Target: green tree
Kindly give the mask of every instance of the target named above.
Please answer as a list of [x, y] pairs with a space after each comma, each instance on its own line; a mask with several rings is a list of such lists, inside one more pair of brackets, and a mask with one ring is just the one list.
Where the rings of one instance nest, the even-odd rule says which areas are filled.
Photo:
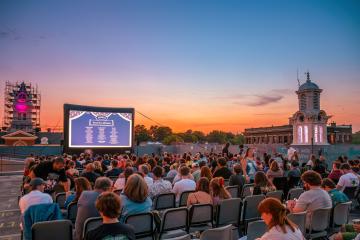
[[180, 143], [184, 141], [183, 140], [179, 135], [175, 134], [171, 134], [171, 135], [166, 136], [163, 141], [163, 144], [168, 145], [176, 143]]
[[134, 129], [135, 135], [135, 141], [142, 142], [148, 141], [152, 140], [152, 138], [149, 130], [143, 125], [136, 125]]
[[192, 130], [187, 130], [186, 132], [178, 134], [184, 141], [185, 142], [189, 143], [193, 143], [198, 142], [198, 140], [197, 136], [193, 134]]
[[199, 131], [194, 131], [193, 130], [192, 135], [196, 136], [196, 137], [198, 141], [199, 142], [203, 143], [204, 142], [207, 140], [206, 137], [206, 136], [203, 132]]
[[172, 129], [168, 127], [158, 126], [151, 126], [150, 129], [150, 133], [153, 139], [153, 140], [162, 142], [166, 137], [172, 134]]
[[213, 130], [206, 137], [208, 142], [213, 143], [218, 143], [223, 144], [227, 142], [227, 134], [225, 132], [217, 130]]
[[235, 136], [228, 141], [232, 143], [230, 144], [237, 145], [244, 144], [245, 142], [245, 140], [244, 135], [240, 134], [236, 134], [238, 135], [233, 135]]
[[355, 144], [360, 144], [360, 131], [357, 132], [352, 134], [352, 143]]

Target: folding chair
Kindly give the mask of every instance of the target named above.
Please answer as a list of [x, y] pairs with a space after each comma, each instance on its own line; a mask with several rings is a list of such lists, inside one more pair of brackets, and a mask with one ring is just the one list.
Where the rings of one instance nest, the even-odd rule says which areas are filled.
[[268, 192], [266, 195], [267, 199], [269, 197], [275, 198], [281, 201], [279, 202], [282, 202], [283, 198], [283, 192], [282, 190], [278, 190], [276, 191]]
[[358, 187], [356, 186], [352, 186], [354, 187], [345, 187], [343, 191], [343, 192], [349, 199], [350, 200], [355, 199], [356, 194], [357, 190]]
[[244, 198], [248, 196], [251, 196], [253, 192], [254, 184], [245, 184], [242, 189], [241, 194], [241, 198]]
[[159, 232], [159, 239], [165, 239], [173, 237], [176, 237], [188, 234], [188, 209], [185, 207], [180, 207], [178, 208], [168, 209], [164, 211], [161, 221], [161, 224]]
[[230, 193], [230, 194], [232, 198], [238, 198], [239, 196], [239, 186], [228, 186], [224, 188]]
[[187, 201], [189, 194], [195, 192], [194, 190], [192, 191], [186, 191], [182, 192], [180, 196], [179, 207], [187, 206]]
[[205, 230], [200, 236], [200, 240], [231, 240], [232, 238], [232, 230], [233, 226], [231, 224], [222, 227]]
[[302, 188], [293, 188], [291, 189], [290, 189], [287, 196], [287, 200], [292, 200], [296, 198], [297, 200], [304, 191]]
[[216, 227], [232, 224], [238, 226], [240, 218], [241, 208], [242, 203], [240, 198], [233, 198], [229, 199], [221, 200], [218, 206], [217, 205], [216, 223]]
[[213, 205], [211, 204], [194, 204], [196, 205], [192, 205], [189, 209], [189, 232], [202, 231], [213, 227]]
[[297, 187], [299, 185], [301, 178], [299, 177], [289, 177], [287, 182], [288, 188], [289, 189]]
[[32, 225], [38, 222], [61, 220], [63, 219], [59, 205], [56, 203], [51, 203], [49, 204], [38, 204], [30, 206], [24, 213], [23, 217], [20, 219], [22, 220], [23, 232], [24, 239], [31, 240], [32, 236], [32, 233], [31, 229]]
[[57, 193], [55, 197], [55, 202], [59, 204], [60, 209], [65, 209], [66, 193], [64, 192], [60, 192], [62, 193]]
[[273, 178], [273, 181], [272, 181], [277, 190], [280, 190], [285, 191], [287, 184], [287, 177], [277, 177]]
[[32, 225], [32, 240], [50, 240], [48, 239], [55, 240], [72, 240], [72, 225], [71, 221], [67, 220], [52, 220], [54, 221], [50, 221], [38, 222]]
[[156, 196], [154, 200], [154, 210], [162, 210], [176, 207], [176, 195], [173, 193], [164, 193]]
[[310, 239], [323, 237], [327, 237], [327, 232], [329, 225], [331, 212], [332, 208], [321, 208], [323, 209], [319, 209], [312, 211], [310, 219], [309, 228], [306, 234], [306, 238]]
[[246, 232], [247, 224], [252, 221], [259, 220], [261, 216], [257, 208], [261, 201], [262, 201], [266, 198], [265, 197], [264, 195], [255, 195], [246, 197], [245, 198], [243, 201], [243, 206], [241, 218], [241, 223], [243, 224], [244, 228], [244, 229]]
[[295, 213], [291, 213], [287, 215], [288, 219], [295, 223], [303, 234], [305, 237], [306, 231], [306, 220], [307, 212], [305, 211], [303, 212]]
[[247, 231], [246, 229], [247, 235], [247, 240], [254, 240], [261, 237], [267, 230], [267, 227], [264, 221], [262, 220], [258, 220], [256, 221], [250, 222], [247, 227]]
[[76, 220], [77, 212], [77, 204], [76, 202], [72, 202], [68, 205], [67, 210], [67, 219], [69, 220], [74, 224]]
[[331, 226], [332, 230], [336, 230], [335, 229], [339, 230], [340, 227], [345, 224], [348, 223], [349, 219], [349, 216], [352, 203], [350, 200], [349, 202], [341, 203], [336, 204], [336, 205], [332, 210], [332, 222]]
[[86, 233], [102, 225], [102, 218], [100, 217], [93, 217], [86, 219], [84, 223], [82, 238], [84, 238], [86, 235]]
[[154, 218], [153, 213], [149, 212], [145, 213], [143, 213], [126, 216], [125, 223], [133, 226], [135, 230], [135, 235], [137, 239], [140, 238], [150, 237], [154, 240], [155, 236], [154, 231], [155, 233], [154, 224]]

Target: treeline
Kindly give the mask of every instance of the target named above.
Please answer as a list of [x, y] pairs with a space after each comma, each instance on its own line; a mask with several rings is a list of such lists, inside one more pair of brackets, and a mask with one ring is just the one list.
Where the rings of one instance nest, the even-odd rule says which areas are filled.
[[143, 125], [136, 125], [134, 130], [135, 132], [135, 139], [138, 143], [150, 141], [162, 142], [164, 144], [169, 145], [175, 143], [206, 143], [204, 142], [212, 143], [216, 143], [223, 144], [229, 142], [232, 144], [244, 144], [244, 136], [241, 134], [234, 134], [230, 132], [226, 132], [217, 130], [214, 130], [206, 134], [200, 131], [196, 131], [188, 130], [186, 132], [178, 133], [174, 133], [170, 127], [156, 126], [152, 126], [148, 129]]
[[352, 134], [352, 143], [355, 144], [360, 144], [360, 131], [357, 132]]

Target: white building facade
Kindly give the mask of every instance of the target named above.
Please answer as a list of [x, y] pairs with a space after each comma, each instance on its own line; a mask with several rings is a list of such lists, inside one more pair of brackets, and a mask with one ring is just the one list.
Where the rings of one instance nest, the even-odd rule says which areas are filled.
[[310, 80], [310, 74], [311, 73], [307, 72], [307, 79], [305, 83], [301, 85], [296, 93], [298, 96], [299, 106], [299, 110], [289, 119], [290, 123], [293, 127], [293, 140], [292, 145], [328, 145], [327, 134], [327, 125], [328, 119], [332, 116], [328, 116], [325, 111], [320, 109], [320, 95], [323, 90]]

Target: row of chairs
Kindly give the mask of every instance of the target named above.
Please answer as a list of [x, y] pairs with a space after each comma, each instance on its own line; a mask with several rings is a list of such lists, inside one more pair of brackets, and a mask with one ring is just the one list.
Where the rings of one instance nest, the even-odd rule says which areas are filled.
[[[176, 197], [174, 193], [164, 193], [166, 194], [161, 194], [157, 196], [154, 200], [153, 209], [160, 211], [167, 209], [176, 207]], [[68, 219], [75, 223], [77, 212], [77, 203], [70, 203], [66, 209], [64, 204], [66, 198], [65, 193], [58, 193], [55, 198], [55, 202], [59, 204], [60, 208], [64, 210], [64, 215]], [[243, 198], [247, 196], [251, 196], [251, 192], [249, 189], [254, 186], [252, 184], [248, 184], [243, 187], [243, 192], [239, 195], [239, 187], [235, 186], [230, 186], [226, 187], [229, 192], [233, 198], [237, 198], [241, 195]], [[187, 205], [187, 200], [190, 193], [195, 191], [186, 191], [181, 194], [180, 199], [178, 206], [182, 207]], [[298, 198], [303, 191], [301, 188], [296, 188], [289, 191], [287, 199]], [[276, 191], [272, 192], [266, 193], [266, 197], [273, 197], [278, 199], [281, 201], [283, 197], [283, 191]]]
[[[245, 184], [242, 188], [238, 186], [227, 186], [226, 188], [229, 192], [233, 198], [238, 197], [243, 199], [245, 197], [253, 195], [254, 184]], [[289, 190], [288, 191], [286, 197], [287, 200], [297, 198], [305, 191], [301, 188], [293, 188]], [[271, 192], [267, 193], [268, 198], [269, 197], [273, 197], [279, 199], [281, 202], [284, 198], [285, 194], [283, 190], [278, 190]]]
[[[72, 240], [72, 231], [71, 222], [68, 220], [58, 220], [54, 221], [49, 221], [37, 223], [33, 225], [32, 232], [32, 239], [37, 240], [46, 240], [50, 239], [55, 240]], [[232, 238], [232, 229], [233, 229], [232, 225], [228, 225], [222, 227], [205, 230], [200, 236], [200, 240], [218, 240], [216, 239], [231, 240]], [[170, 240], [191, 240], [193, 235], [187, 234], [180, 236], [167, 239]]]
[[[217, 208], [215, 218], [213, 214], [213, 206], [209, 204], [199, 204], [191, 206], [190, 208], [182, 207], [165, 210], [161, 215], [160, 225], [156, 227], [156, 218], [157, 212], [153, 212], [131, 215], [126, 218], [125, 222], [133, 226], [137, 238], [167, 239], [180, 236], [185, 236], [190, 232], [202, 231], [220, 227], [230, 225], [232, 230], [230, 235], [234, 236], [238, 227], [242, 226], [246, 228], [247, 239], [252, 240], [261, 236], [265, 233], [266, 229], [265, 223], [260, 220], [259, 214], [253, 211], [253, 207], [264, 195], [247, 196], [242, 202], [240, 198], [229, 199], [221, 201]], [[351, 206], [351, 202], [337, 204], [334, 208], [315, 210], [311, 216], [308, 230], [306, 232], [306, 212], [287, 215], [298, 226], [305, 236], [309, 239], [328, 236], [332, 229], [335, 233], [340, 226], [348, 222], [349, 211]], [[33, 240], [42, 240], [46, 239], [59, 240], [63, 240], [72, 239], [72, 223], [68, 220], [53, 221], [36, 223], [32, 226], [32, 232]], [[84, 224], [84, 234], [102, 224], [102, 219], [98, 217], [87, 219]], [[229, 238], [200, 238], [203, 239], [231, 239]]]

